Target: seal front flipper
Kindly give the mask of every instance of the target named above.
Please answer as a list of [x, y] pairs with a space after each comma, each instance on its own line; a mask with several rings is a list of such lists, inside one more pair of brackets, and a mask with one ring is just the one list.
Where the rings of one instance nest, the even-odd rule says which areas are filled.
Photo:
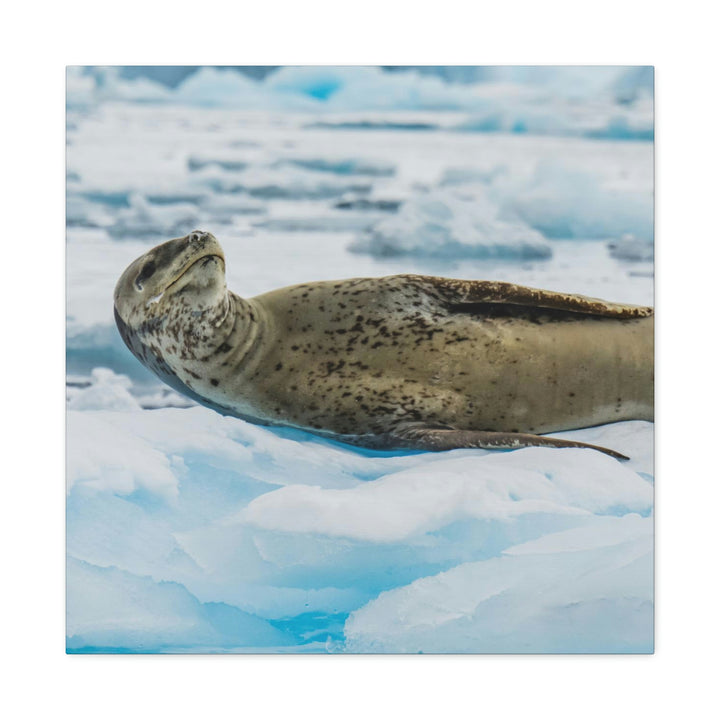
[[464, 448], [476, 448], [492, 450], [515, 449], [526, 447], [580, 448], [596, 450], [620, 460], [630, 460], [627, 456], [607, 448], [580, 442], [560, 439], [526, 433], [461, 430], [448, 427], [413, 425], [400, 428], [386, 436], [387, 447], [433, 451], [440, 451]]
[[425, 294], [434, 298], [453, 312], [472, 312], [482, 306], [492, 305], [562, 311], [576, 314], [622, 319], [646, 317], [653, 315], [653, 308], [649, 307], [616, 303], [577, 294], [572, 294], [532, 288], [507, 282], [464, 280], [418, 275], [403, 275], [406, 281], [420, 287]]

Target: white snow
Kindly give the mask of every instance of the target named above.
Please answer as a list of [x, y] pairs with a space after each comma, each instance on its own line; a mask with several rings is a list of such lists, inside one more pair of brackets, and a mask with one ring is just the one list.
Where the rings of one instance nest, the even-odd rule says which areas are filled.
[[561, 514], [604, 513], [619, 505], [634, 510], [648, 510], [652, 501], [652, 487], [636, 474], [606, 456], [587, 450], [573, 450], [561, 454], [549, 449], [532, 448], [496, 455], [455, 458], [446, 456], [429, 466], [421, 466], [385, 476], [373, 482], [342, 490], [295, 484], [263, 495], [252, 501], [239, 517], [243, 521], [265, 529], [292, 532], [312, 532], [373, 542], [405, 541], [455, 522], [474, 519], [508, 521], [518, 516]]

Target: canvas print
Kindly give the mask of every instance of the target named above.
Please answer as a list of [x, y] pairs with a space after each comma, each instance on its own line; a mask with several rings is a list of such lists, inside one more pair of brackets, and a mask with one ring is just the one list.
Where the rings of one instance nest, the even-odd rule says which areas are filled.
[[632, 66], [68, 67], [67, 71], [67, 599], [68, 653], [652, 653], [653, 649], [653, 151], [653, 68]]

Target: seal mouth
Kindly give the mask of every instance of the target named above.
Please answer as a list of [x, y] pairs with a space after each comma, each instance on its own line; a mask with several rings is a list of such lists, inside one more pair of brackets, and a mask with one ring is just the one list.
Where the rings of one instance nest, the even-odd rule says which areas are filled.
[[163, 295], [165, 293], [177, 283], [193, 268], [199, 264], [206, 265], [212, 260], [215, 259], [221, 261], [224, 268], [224, 257], [216, 253], [207, 253], [187, 263], [180, 271], [176, 278], [162, 290], [158, 297]]

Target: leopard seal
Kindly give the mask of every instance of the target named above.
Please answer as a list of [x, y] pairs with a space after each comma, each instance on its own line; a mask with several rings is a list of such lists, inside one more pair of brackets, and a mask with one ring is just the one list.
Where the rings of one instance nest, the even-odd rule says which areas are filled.
[[351, 444], [380, 449], [444, 450], [458, 448], [508, 449], [531, 446], [595, 448], [618, 458], [626, 457], [609, 449], [542, 435], [623, 420], [653, 418], [653, 309], [498, 282], [468, 281], [418, 275], [401, 275], [304, 283], [245, 299], [226, 289], [224, 253], [213, 234], [197, 231], [157, 246], [133, 262], [120, 277], [114, 292], [115, 321], [126, 344], [140, 361], [176, 390], [219, 412], [261, 424], [299, 428]]

